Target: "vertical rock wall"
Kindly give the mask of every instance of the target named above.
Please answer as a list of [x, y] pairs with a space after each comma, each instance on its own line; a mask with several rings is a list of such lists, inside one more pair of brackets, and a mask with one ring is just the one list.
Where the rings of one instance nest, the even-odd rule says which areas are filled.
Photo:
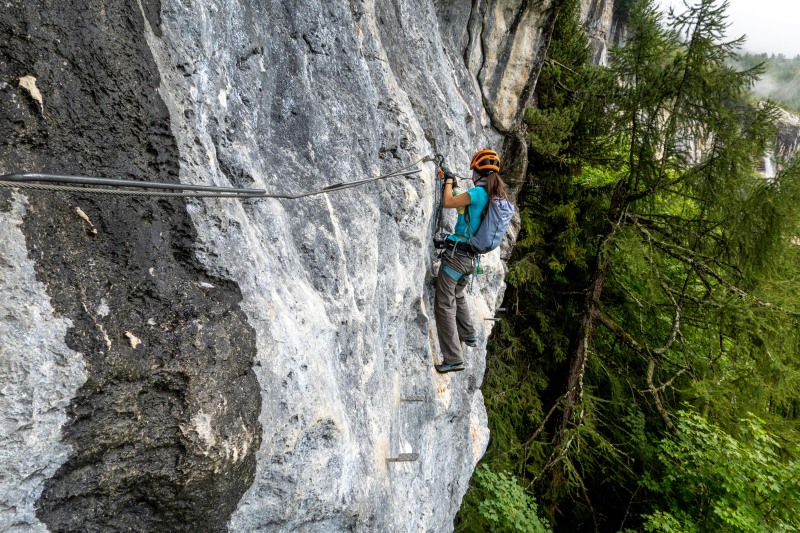
[[[1, 296], [9, 310], [3, 321], [25, 325], [38, 349], [27, 354], [26, 345], [4, 338], [4, 349], [12, 359], [59, 361], [63, 370], [85, 368], [85, 382], [70, 372], [68, 381], [51, 376], [26, 383], [33, 395], [75, 394], [66, 410], [49, 417], [68, 416], [60, 440], [32, 442], [41, 463], [67, 458], [46, 481], [27, 494], [25, 517], [30, 517], [34, 501], [39, 520], [52, 531], [105, 531], [137, 524], [144, 530], [221, 530], [255, 474], [255, 452], [261, 441], [259, 385], [252, 369], [256, 334], [239, 305], [241, 294], [235, 282], [211, 275], [196, 258], [197, 233], [182, 200], [34, 193], [9, 197], [11, 224], [22, 236], [7, 235], [26, 250], [36, 276], [4, 256], [15, 276], [24, 276], [26, 285], [15, 286]], [[173, 181], [178, 178], [181, 156], [171, 130], [168, 110], [158, 93], [160, 76], [144, 36], [146, 21], [139, 3], [114, 2], [102, 4], [78, 1], [59, 3], [8, 2], [2, 14], [4, 46], [0, 60], [5, 78], [0, 101], [2, 112], [0, 158], [3, 171], [37, 171]], [[36, 102], [16, 81], [23, 76], [35, 76], [42, 103]], [[52, 307], [52, 321], [46, 314], [27, 318], [27, 306]], [[28, 457], [24, 446], [7, 458], [6, 468]], [[7, 440], [17, 440], [19, 431], [8, 424]], [[38, 428], [37, 411], [26, 422]], [[19, 509], [19, 502], [6, 501], [7, 509]], [[18, 293], [27, 285], [38, 288], [36, 292]], [[3, 385], [18, 385], [13, 376]]]
[[43, 284], [37, 281], [33, 262], [28, 258], [21, 226], [26, 207], [24, 197], [4, 195], [0, 208], [0, 379], [2, 386], [0, 397], [0, 465], [2, 472], [0, 479], [0, 530], [7, 532], [45, 531], [44, 526], [36, 519], [34, 505], [45, 481], [52, 477], [69, 456], [71, 449], [60, 439], [61, 427], [66, 421], [65, 409], [86, 378], [82, 354], [74, 352], [63, 342], [71, 321], [56, 315]]
[[780, 171], [788, 167], [795, 160], [800, 144], [800, 117], [797, 115], [779, 108], [776, 124], [777, 129], [775, 146], [768, 150], [757, 169], [766, 179], [774, 179]]
[[795, 159], [800, 148], [800, 117], [796, 114], [781, 110], [778, 120], [778, 129], [777, 138], [774, 156], [782, 167]]
[[[534, 82], [556, 4], [522, 1], [343, 1], [115, 0], [98, 4], [79, 0], [9, 1], [0, 19], [0, 129], [0, 172], [45, 172], [261, 188], [282, 193], [312, 190], [412, 166], [421, 170], [416, 178], [398, 178], [298, 201], [161, 199], [0, 190], [0, 251], [3, 414], [0, 471], [14, 488], [0, 495], [0, 523], [6, 530], [103, 531], [135, 526], [145, 531], [447, 531], [489, 437], [480, 386], [484, 369], [484, 349], [469, 349], [466, 372], [440, 377], [431, 367], [438, 358], [431, 292], [436, 263], [430, 240], [434, 166], [419, 160], [438, 151], [463, 175], [473, 150], [501, 146]], [[497, 252], [482, 260], [487, 273], [475, 282], [470, 298], [484, 341], [503, 290], [504, 267]], [[41, 103], [18, 81], [34, 76]], [[402, 453], [420, 454], [415, 462], [386, 462]]]
[[627, 15], [624, 10], [630, 8], [630, 3], [625, 0], [581, 0], [581, 7], [580, 11], [584, 26], [588, 36], [592, 54], [591, 61], [597, 65], [607, 65], [609, 58], [609, 51], [611, 47], [621, 44], [625, 37], [625, 23]]

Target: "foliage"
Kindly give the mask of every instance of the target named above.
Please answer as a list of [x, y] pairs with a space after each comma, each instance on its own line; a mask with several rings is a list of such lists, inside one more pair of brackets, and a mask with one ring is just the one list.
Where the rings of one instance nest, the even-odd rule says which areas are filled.
[[470, 522], [469, 528], [464, 530], [481, 532], [488, 531], [499, 532], [544, 533], [551, 531], [547, 522], [539, 518], [537, 514], [537, 505], [531, 496], [519, 485], [517, 480], [514, 476], [507, 472], [494, 473], [484, 465], [476, 469], [474, 476], [476, 484], [476, 489], [486, 496], [477, 504], [478, 519]]
[[664, 469], [657, 478], [645, 478], [644, 482], [659, 498], [658, 510], [645, 516], [644, 530], [653, 532], [688, 531], [796, 531], [800, 530], [800, 462], [796, 459], [787, 462], [780, 455], [781, 447], [776, 436], [767, 430], [765, 422], [752, 415], [741, 421], [740, 430], [742, 437], [738, 440], [695, 413], [679, 411], [677, 424], [680, 431], [675, 439], [665, 437], [659, 445], [659, 458]]
[[531, 128], [529, 139], [532, 147], [541, 154], [556, 159], [568, 146], [568, 139], [579, 116], [580, 110], [576, 107], [566, 107], [551, 109], [539, 109], [527, 108], [525, 116], [525, 120]]

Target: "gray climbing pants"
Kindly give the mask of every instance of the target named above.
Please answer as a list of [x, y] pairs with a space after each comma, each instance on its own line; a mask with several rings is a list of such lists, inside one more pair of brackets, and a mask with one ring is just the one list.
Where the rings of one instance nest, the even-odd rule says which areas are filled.
[[442, 259], [437, 278], [435, 300], [435, 314], [439, 344], [442, 352], [444, 363], [449, 364], [463, 363], [461, 340], [476, 336], [476, 331], [471, 318], [464, 293], [474, 269], [473, 258], [467, 255], [446, 250], [442, 255]]

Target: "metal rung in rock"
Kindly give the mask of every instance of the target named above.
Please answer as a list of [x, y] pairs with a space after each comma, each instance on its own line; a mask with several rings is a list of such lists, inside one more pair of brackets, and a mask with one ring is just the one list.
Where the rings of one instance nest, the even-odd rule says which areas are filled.
[[390, 458], [386, 458], [386, 462], [410, 462], [417, 461], [419, 457], [419, 453], [401, 453], [396, 457]]
[[413, 396], [415, 397], [407, 397], [401, 398], [400, 402], [424, 402], [426, 398], [418, 396]]

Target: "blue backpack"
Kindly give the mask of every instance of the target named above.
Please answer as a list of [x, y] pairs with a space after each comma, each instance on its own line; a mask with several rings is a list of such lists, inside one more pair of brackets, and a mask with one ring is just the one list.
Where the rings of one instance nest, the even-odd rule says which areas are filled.
[[[515, 212], [515, 208], [508, 200], [498, 197], [492, 197], [489, 202], [484, 215], [478, 228], [475, 234], [471, 236], [467, 242], [471, 245], [475, 253], [482, 254], [488, 253], [499, 246], [506, 233], [511, 220]], [[468, 218], [468, 208], [465, 214]], [[467, 225], [469, 228], [469, 222], [467, 219]]]

